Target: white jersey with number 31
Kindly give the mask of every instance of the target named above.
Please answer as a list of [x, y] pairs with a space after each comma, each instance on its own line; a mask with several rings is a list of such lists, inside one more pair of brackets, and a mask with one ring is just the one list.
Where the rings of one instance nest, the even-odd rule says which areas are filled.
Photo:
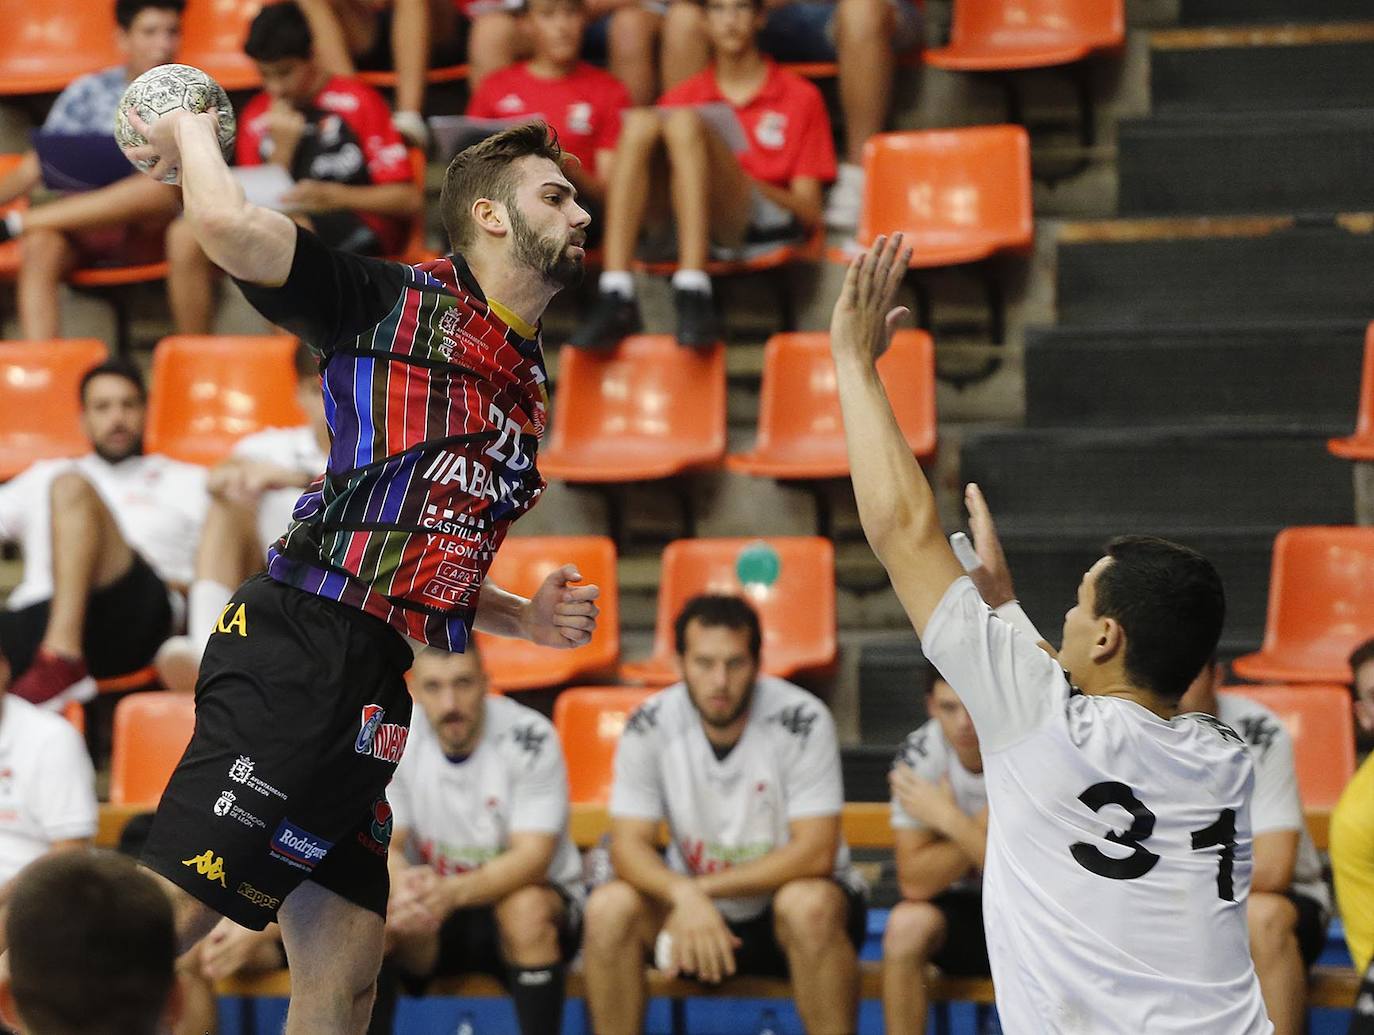
[[1272, 1032], [1250, 957], [1245, 908], [1252, 867], [1249, 804], [1254, 774], [1241, 737], [1212, 717], [1192, 714], [1166, 721], [1131, 701], [1077, 694], [1055, 660], [990, 612], [966, 576], [953, 584], [927, 623], [924, 652], [962, 699], [980, 736], [990, 812], [984, 883], [987, 938], [1001, 1024], [1008, 1035], [1260, 1035]]

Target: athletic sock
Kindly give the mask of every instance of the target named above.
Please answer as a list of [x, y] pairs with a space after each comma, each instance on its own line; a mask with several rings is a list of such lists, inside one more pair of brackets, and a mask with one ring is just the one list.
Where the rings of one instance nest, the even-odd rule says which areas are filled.
[[679, 269], [672, 275], [672, 287], [677, 290], [691, 291], [710, 294], [712, 289], [710, 277], [704, 270], [696, 269]]
[[1374, 962], [1366, 970], [1359, 987], [1347, 1035], [1374, 1035]]
[[565, 964], [559, 963], [547, 967], [529, 968], [509, 967], [511, 997], [523, 1035], [552, 1035], [560, 1031], [565, 994]]
[[23, 215], [21, 211], [15, 210], [6, 214], [0, 222], [0, 242], [19, 237], [23, 232]]
[[600, 274], [598, 281], [598, 290], [604, 294], [615, 294], [624, 299], [634, 299], [635, 289], [633, 274], [628, 271], [605, 271]]
[[212, 633], [225, 607], [232, 598], [233, 590], [211, 579], [197, 578], [191, 584], [188, 593], [187, 631], [192, 642], [202, 649]]

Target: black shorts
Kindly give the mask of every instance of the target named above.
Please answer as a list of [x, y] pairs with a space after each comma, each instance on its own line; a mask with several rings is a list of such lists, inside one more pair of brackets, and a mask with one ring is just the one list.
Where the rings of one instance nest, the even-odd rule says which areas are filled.
[[386, 624], [365, 613], [258, 575], [245, 582], [233, 597], [205, 651], [196, 692], [196, 729], [160, 803], [142, 861], [224, 916], [257, 931], [273, 920], [284, 898], [308, 879], [384, 917], [389, 889], [386, 859], [393, 819], [384, 794], [407, 740], [411, 704], [404, 677], [413, 657], [407, 642]]
[[[442, 925], [439, 934], [439, 950], [434, 973], [428, 977], [463, 975], [473, 973], [489, 974], [503, 980], [507, 980], [507, 967], [503, 959], [494, 909], [490, 906], [455, 911]], [[565, 907], [559, 931], [560, 961], [569, 964], [576, 956], [580, 944], [582, 917], [581, 903], [559, 888], [555, 887], [564, 901]]]
[[981, 890], [968, 889], [945, 892], [930, 901], [943, 915], [946, 922], [946, 933], [943, 946], [931, 960], [941, 971], [952, 976], [969, 977], [989, 977], [991, 972], [984, 925]]
[[[741, 943], [735, 954], [736, 974], [764, 977], [789, 978], [789, 969], [785, 953], [775, 936], [772, 903], [760, 915], [748, 920], [735, 922], [727, 921], [727, 925]], [[862, 891], [837, 882], [846, 899], [847, 907], [846, 932], [857, 953], [863, 944], [867, 933], [867, 899]]]
[[1290, 891], [1286, 895], [1294, 905], [1298, 914], [1298, 919], [1295, 932], [1299, 945], [1305, 969], [1310, 969], [1321, 954], [1326, 942], [1328, 915], [1322, 904], [1309, 896]]
[[[150, 664], [160, 646], [173, 633], [173, 615], [167, 587], [144, 559], [135, 553], [130, 570], [109, 586], [90, 593], [83, 631], [83, 655], [91, 675], [99, 679], [133, 673]], [[44, 600], [14, 611], [0, 611], [0, 649], [9, 660], [14, 678], [20, 676], [30, 665], [45, 635], [50, 613], [50, 601]]]

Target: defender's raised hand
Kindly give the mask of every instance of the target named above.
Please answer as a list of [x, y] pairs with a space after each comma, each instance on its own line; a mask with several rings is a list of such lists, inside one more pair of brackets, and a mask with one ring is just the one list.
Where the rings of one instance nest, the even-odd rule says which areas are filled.
[[879, 236], [867, 251], [856, 257], [849, 266], [841, 292], [832, 313], [831, 348], [836, 359], [859, 359], [872, 363], [886, 350], [896, 326], [908, 312], [906, 307], [893, 307], [897, 292], [908, 269], [912, 249], [904, 244], [904, 235], [897, 233], [890, 237]]

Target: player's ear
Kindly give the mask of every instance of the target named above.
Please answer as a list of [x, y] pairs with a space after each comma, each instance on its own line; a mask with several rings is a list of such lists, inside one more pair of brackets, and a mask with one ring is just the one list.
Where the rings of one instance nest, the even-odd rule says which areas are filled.
[[1110, 660], [1125, 648], [1125, 637], [1124, 630], [1118, 621], [1109, 617], [1102, 617], [1099, 622], [1090, 650], [1090, 659], [1096, 663], [1102, 663]]
[[508, 218], [504, 206], [499, 202], [486, 198], [479, 198], [472, 204], [471, 215], [481, 229], [495, 236], [505, 236], [508, 231]]

